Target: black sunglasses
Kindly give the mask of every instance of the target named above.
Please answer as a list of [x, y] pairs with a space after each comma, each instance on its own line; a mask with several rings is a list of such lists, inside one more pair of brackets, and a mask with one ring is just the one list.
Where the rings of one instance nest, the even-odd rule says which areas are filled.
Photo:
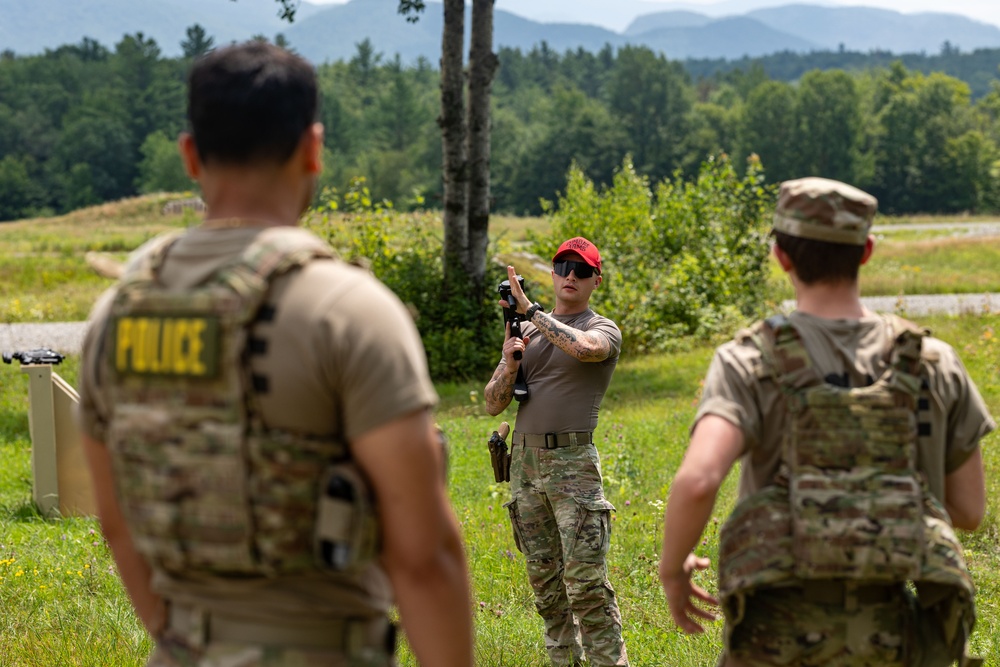
[[595, 268], [584, 262], [567, 260], [559, 260], [553, 262], [553, 269], [556, 274], [562, 277], [568, 277], [570, 272], [574, 272], [578, 279], [586, 279], [592, 277], [595, 272]]

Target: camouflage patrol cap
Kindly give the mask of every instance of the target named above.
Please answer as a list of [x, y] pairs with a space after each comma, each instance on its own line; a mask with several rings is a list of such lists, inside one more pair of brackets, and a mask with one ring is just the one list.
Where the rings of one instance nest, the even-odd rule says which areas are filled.
[[877, 200], [872, 196], [852, 186], [835, 180], [813, 177], [782, 182], [780, 187], [779, 196], [774, 218], [773, 230], [797, 237], [834, 243], [857, 245], [865, 244], [877, 206]]

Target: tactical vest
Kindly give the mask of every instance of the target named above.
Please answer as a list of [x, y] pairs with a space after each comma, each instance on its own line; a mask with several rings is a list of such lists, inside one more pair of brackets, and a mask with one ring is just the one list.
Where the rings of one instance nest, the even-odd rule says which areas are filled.
[[103, 342], [103, 384], [111, 409], [107, 438], [118, 495], [137, 549], [156, 566], [173, 573], [197, 571], [225, 574], [270, 575], [319, 569], [346, 570], [371, 558], [375, 550], [374, 514], [363, 507], [368, 497], [343, 441], [269, 429], [263, 424], [258, 403], [262, 379], [251, 375], [247, 358], [261, 345], [249, 337], [250, 325], [267, 317], [264, 300], [273, 278], [318, 258], [333, 257], [332, 250], [313, 235], [296, 227], [263, 230], [242, 254], [194, 289], [170, 290], [158, 282], [159, 269], [178, 234], [163, 235], [126, 269], [113, 300]]
[[975, 620], [973, 583], [946, 510], [929, 491], [917, 467], [917, 409], [921, 391], [926, 387], [921, 378], [921, 345], [926, 332], [895, 316], [887, 317], [895, 336], [887, 353], [887, 369], [870, 387], [842, 388], [826, 383], [813, 365], [796, 328], [780, 314], [759, 324], [747, 334], [762, 352], [762, 374], [775, 378], [790, 416], [783, 446], [781, 468], [771, 484], [741, 501], [721, 529], [719, 589], [730, 632], [742, 619], [746, 595], [756, 589], [796, 585], [807, 580], [852, 580], [869, 584], [913, 582], [917, 589], [920, 609], [940, 631], [944, 646], [937, 647], [955, 660], [961, 656]]

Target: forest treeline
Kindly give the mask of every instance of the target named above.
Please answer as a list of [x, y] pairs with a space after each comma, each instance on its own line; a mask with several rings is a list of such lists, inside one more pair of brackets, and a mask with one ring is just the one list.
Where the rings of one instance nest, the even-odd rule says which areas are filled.
[[[627, 155], [638, 173], [655, 182], [678, 175], [694, 177], [705, 158], [725, 152], [739, 169], [751, 154], [758, 155], [768, 182], [809, 174], [850, 181], [877, 196], [885, 213], [997, 212], [1000, 208], [1000, 84], [997, 80], [998, 51], [963, 54], [946, 47], [938, 57], [977, 85], [977, 96], [966, 81], [941, 72], [922, 73], [926, 64], [873, 53], [864, 68], [853, 54], [828, 54], [825, 64], [816, 54], [781, 54], [731, 67], [715, 62], [672, 62], [644, 47], [558, 53], [542, 45], [528, 52], [501, 48], [493, 98], [492, 168], [494, 212], [534, 214], [566, 188], [566, 173], [572, 164], [596, 184], [609, 183]], [[0, 55], [0, 221], [56, 213], [144, 192], [191, 190], [175, 148], [176, 135], [184, 128], [184, 79], [192, 58], [213, 47], [213, 39], [193, 25], [182, 43], [183, 57], [165, 58], [156, 42], [136, 32], [109, 48], [90, 39], [33, 56]], [[440, 196], [439, 76], [427, 60], [410, 65], [377, 52], [364, 40], [351, 59], [318, 66], [327, 148], [322, 186], [343, 192], [353, 177], [364, 176], [374, 197], [393, 201], [398, 208], [435, 207]], [[839, 61], [848, 69], [817, 69]]]

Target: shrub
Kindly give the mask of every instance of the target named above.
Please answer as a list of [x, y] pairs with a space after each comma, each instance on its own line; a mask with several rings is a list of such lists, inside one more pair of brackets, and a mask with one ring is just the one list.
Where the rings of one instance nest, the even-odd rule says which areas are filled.
[[[430, 372], [435, 381], [445, 381], [487, 377], [498, 361], [503, 334], [494, 292], [484, 288], [481, 298], [471, 299], [466, 285], [444, 284], [443, 241], [439, 216], [421, 211], [403, 213], [395, 210], [391, 202], [373, 200], [363, 178], [355, 178], [341, 198], [333, 188], [324, 191], [313, 229], [331, 243], [345, 259], [365, 266], [405, 303], [413, 315], [427, 354]], [[487, 285], [495, 285], [502, 279], [498, 267], [488, 267]]]
[[549, 235], [532, 239], [537, 254], [550, 257], [560, 241], [578, 235], [587, 237], [600, 247], [604, 261], [604, 284], [594, 293], [593, 308], [616, 321], [624, 334], [623, 348], [633, 352], [662, 351], [675, 348], [680, 338], [710, 336], [760, 314], [768, 295], [768, 213], [773, 207], [774, 187], [764, 185], [763, 171], [755, 155], [749, 159], [745, 177], [738, 176], [727, 155], [707, 159], [694, 181], [684, 182], [679, 174], [656, 185], [655, 193], [646, 178], [635, 171], [630, 158], [626, 158], [609, 187], [598, 189], [575, 165], [569, 172], [566, 190], [555, 205], [549, 202], [543, 204], [551, 220]]

